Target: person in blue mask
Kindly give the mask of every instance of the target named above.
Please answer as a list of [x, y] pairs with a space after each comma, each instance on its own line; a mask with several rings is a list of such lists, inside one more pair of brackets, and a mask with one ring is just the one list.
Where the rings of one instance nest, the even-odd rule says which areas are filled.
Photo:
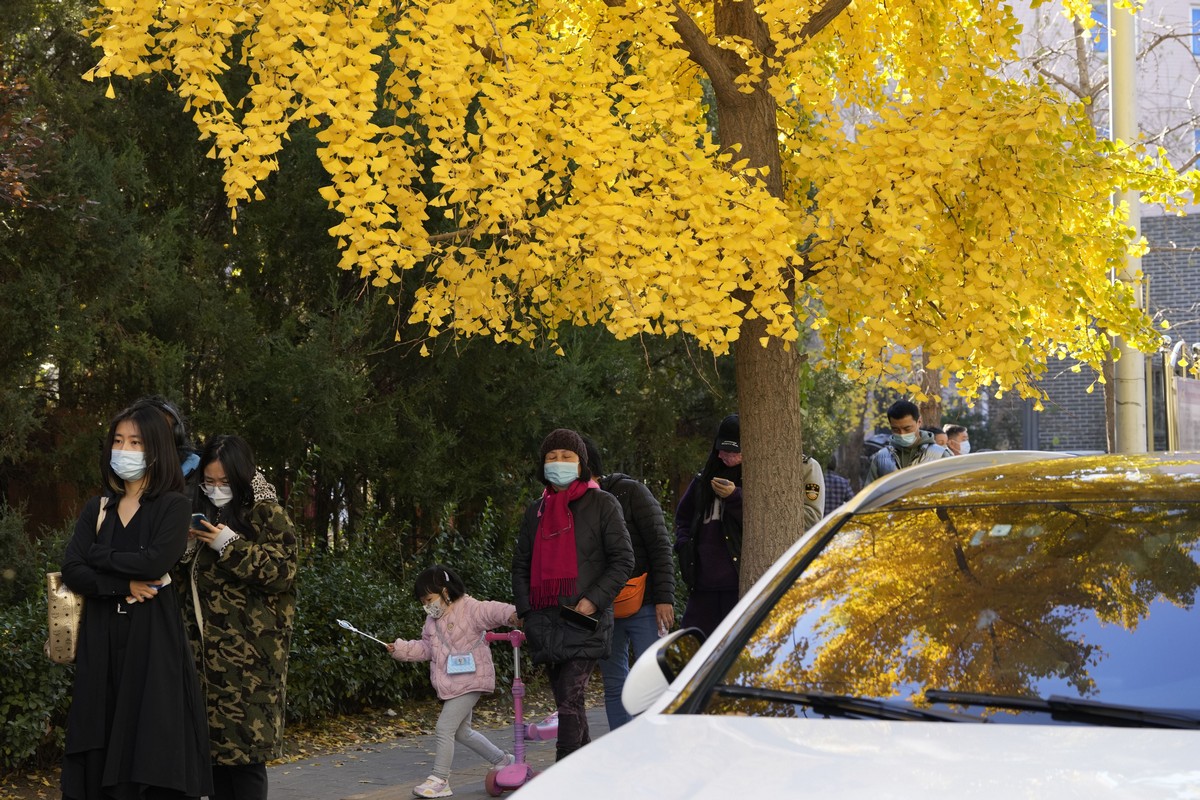
[[591, 741], [585, 705], [588, 681], [599, 660], [609, 655], [614, 624], [613, 600], [629, 579], [634, 565], [633, 549], [620, 504], [614, 496], [602, 490], [589, 471], [585, 444], [579, 433], [562, 427], [551, 432], [541, 443], [538, 474], [545, 488], [541, 496], [526, 508], [513, 556], [512, 579], [514, 603], [527, 639], [533, 664], [545, 664], [559, 715], [555, 757], [558, 761]]
[[169, 586], [169, 572], [186, 550], [191, 509], [170, 428], [159, 409], [139, 404], [118, 414], [111, 422], [101, 459], [102, 495], [88, 501], [76, 524], [61, 566], [65, 584], [86, 599], [78, 643], [61, 778], [63, 798], [70, 800], [153, 798], [198, 798], [212, 795], [207, 719], [194, 659], [186, 637], [176, 594]]
[[871, 457], [867, 478], [868, 483], [886, 474], [912, 465], [942, 458], [951, 454], [946, 447], [936, 444], [933, 433], [922, 430], [919, 407], [909, 400], [898, 400], [888, 408], [887, 415], [891, 433], [890, 441]]

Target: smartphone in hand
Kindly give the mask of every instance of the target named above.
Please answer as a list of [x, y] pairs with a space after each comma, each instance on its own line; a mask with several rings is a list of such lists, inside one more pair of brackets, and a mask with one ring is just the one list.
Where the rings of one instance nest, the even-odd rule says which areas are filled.
[[586, 615], [572, 607], [563, 605], [559, 608], [561, 617], [565, 620], [581, 626], [590, 631], [594, 631], [598, 629], [599, 622], [598, 618]]
[[203, 513], [194, 513], [191, 517], [191, 528], [193, 529], [202, 531], [207, 530], [201, 523], [209, 521]]

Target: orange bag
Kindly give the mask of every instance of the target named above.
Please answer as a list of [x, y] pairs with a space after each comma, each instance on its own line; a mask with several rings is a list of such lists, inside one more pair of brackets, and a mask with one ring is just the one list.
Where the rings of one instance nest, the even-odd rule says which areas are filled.
[[630, 617], [642, 608], [648, 573], [643, 573], [642, 575], [631, 578], [617, 595], [613, 604], [615, 618], [621, 618]]

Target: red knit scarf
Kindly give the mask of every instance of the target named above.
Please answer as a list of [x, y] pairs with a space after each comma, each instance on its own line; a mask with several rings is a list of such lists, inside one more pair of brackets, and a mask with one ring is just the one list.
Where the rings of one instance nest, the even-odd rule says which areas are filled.
[[530, 604], [535, 609], [556, 605], [561, 595], [575, 595], [578, 572], [574, 523], [569, 504], [580, 497], [591, 488], [600, 488], [594, 481], [575, 480], [567, 489], [557, 492], [548, 488], [544, 491], [537, 530], [534, 537], [530, 581]]

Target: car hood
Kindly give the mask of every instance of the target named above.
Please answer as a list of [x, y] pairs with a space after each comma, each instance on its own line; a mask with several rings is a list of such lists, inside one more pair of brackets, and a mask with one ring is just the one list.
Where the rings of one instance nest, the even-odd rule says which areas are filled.
[[874, 800], [893, 798], [1003, 800], [1026, 797], [1131, 800], [1138, 798], [1193, 800], [1200, 797], [1200, 731], [1045, 725], [783, 719], [694, 715], [647, 715], [597, 740], [541, 774], [519, 792], [521, 800], [643, 798], [658, 800], [727, 800], [732, 797], [781, 798], [803, 797]]

